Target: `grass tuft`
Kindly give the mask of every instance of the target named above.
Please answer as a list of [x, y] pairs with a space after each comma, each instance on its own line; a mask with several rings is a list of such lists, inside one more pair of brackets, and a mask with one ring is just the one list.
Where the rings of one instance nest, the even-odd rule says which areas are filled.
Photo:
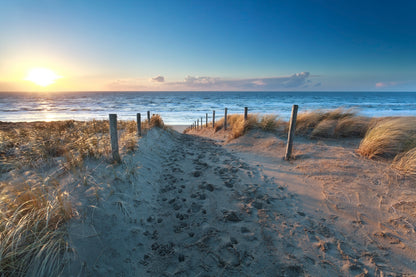
[[[0, 276], [59, 276], [62, 270], [64, 255], [70, 251], [66, 241], [67, 235], [66, 224], [76, 213], [71, 204], [69, 195], [53, 177], [56, 173], [81, 172], [85, 171], [87, 159], [108, 160], [111, 152], [108, 120], [97, 120], [81, 122], [71, 120], [67, 121], [23, 123], [8, 123], [0, 122], [0, 172], [5, 173], [9, 172], [7, 181], [0, 182]], [[119, 143], [122, 152], [134, 151], [137, 146], [137, 123], [133, 121], [119, 121], [118, 127], [119, 135]], [[151, 122], [152, 126], [163, 126], [163, 122], [160, 116], [155, 116]], [[34, 172], [46, 173], [59, 168], [44, 179]], [[85, 185], [91, 182], [86, 176], [80, 181]], [[98, 190], [96, 185], [90, 189], [95, 190], [98, 199]]]
[[150, 128], [156, 127], [160, 128], [164, 128], [164, 123], [160, 115], [156, 114], [152, 115], [152, 116], [150, 120]]
[[59, 275], [63, 267], [62, 259], [65, 253], [69, 251], [66, 241], [66, 234], [64, 225], [74, 214], [68, 193], [60, 189], [58, 183], [46, 180], [42, 181], [32, 179], [20, 184], [0, 182], [0, 271], [6, 276], [55, 276]]
[[[227, 129], [230, 130], [232, 138], [237, 138], [245, 134], [248, 130], [255, 129], [259, 129], [270, 132], [276, 131], [280, 127], [283, 125], [283, 121], [279, 120], [277, 115], [268, 115], [260, 116], [257, 114], [249, 114], [245, 122], [243, 115], [236, 114], [232, 114], [227, 116]], [[216, 122], [214, 128], [215, 132], [216, 132], [224, 128], [224, 118], [222, 118]]]
[[406, 152], [397, 155], [394, 159], [392, 163], [392, 167], [400, 171], [404, 174], [410, 176], [416, 177], [416, 147], [415, 147]]
[[361, 155], [370, 159], [381, 158], [385, 158], [390, 159], [401, 153], [416, 147], [416, 117], [399, 117], [397, 118], [385, 118], [376, 120], [372, 125], [361, 142], [358, 150], [356, 151]]
[[350, 110], [338, 109], [326, 112], [320, 111], [315, 111], [300, 113], [297, 118], [296, 127], [296, 133], [300, 135], [308, 136], [312, 138], [316, 138], [320, 137], [327, 138], [352, 137], [363, 137], [369, 127], [370, 119], [366, 117], [356, 116], [356, 114]]
[[[103, 158], [108, 158], [111, 152], [108, 120], [97, 120], [82, 122], [72, 121], [40, 122], [21, 124], [20, 127], [10, 128], [5, 127], [0, 130], [0, 172], [7, 172], [13, 169], [25, 167], [36, 168], [42, 165], [48, 164], [56, 162], [56, 158], [61, 157], [65, 158], [63, 166], [67, 169], [77, 168], [82, 166], [86, 158], [98, 159]], [[137, 144], [137, 123], [134, 121], [119, 121], [118, 128], [120, 136], [119, 143], [126, 152], [133, 151]], [[154, 125], [163, 124], [162, 118], [154, 119]]]

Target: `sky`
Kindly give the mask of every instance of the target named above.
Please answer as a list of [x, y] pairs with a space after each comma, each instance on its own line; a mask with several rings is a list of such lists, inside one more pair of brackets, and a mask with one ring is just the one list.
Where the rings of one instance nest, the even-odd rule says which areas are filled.
[[[0, 0], [0, 91], [139, 91], [163, 90], [299, 91], [416, 91], [416, 1], [410, 0], [385, 1], [381, 0], [306, 0], [244, 1], [151, 0], [146, 1], [84, 0]], [[28, 73], [33, 68], [49, 69], [56, 74], [55, 82], [44, 87], [29, 80]]]

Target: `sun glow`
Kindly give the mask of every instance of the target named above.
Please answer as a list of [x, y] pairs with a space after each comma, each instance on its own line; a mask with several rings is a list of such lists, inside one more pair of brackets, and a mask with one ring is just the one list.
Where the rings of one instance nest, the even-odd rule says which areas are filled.
[[62, 76], [58, 75], [54, 72], [51, 70], [47, 68], [33, 68], [28, 71], [25, 80], [30, 81], [40, 86], [45, 87], [55, 83], [56, 80], [62, 78]]

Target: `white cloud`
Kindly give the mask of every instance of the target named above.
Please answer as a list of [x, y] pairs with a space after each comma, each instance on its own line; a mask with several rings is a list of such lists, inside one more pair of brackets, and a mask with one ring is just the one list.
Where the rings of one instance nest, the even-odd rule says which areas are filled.
[[164, 76], [162, 76], [158, 75], [158, 76], [152, 78], [151, 81], [154, 82], [163, 83], [165, 80]]
[[395, 82], [379, 82], [374, 85], [378, 88], [388, 87], [397, 85], [399, 83]]
[[138, 79], [131, 79], [119, 80], [111, 84], [112, 89], [125, 90], [180, 90], [189, 91], [193, 90], [216, 91], [239, 91], [237, 90], [247, 91], [251, 90], [255, 91], [259, 91], [263, 90], [267, 91], [291, 89], [289, 90], [303, 89], [320, 85], [320, 83], [317, 84], [310, 79], [312, 77], [309, 72], [301, 72], [286, 76], [282, 76], [259, 78], [251, 78], [229, 79], [206, 76], [186, 76], [183, 81], [175, 82], [165, 82], [164, 76], [158, 76], [151, 78], [148, 82]]
[[186, 76], [184, 82], [187, 84], [191, 84], [212, 85], [216, 83], [219, 79], [218, 78], [206, 77], [197, 77], [189, 76], [190, 75]]

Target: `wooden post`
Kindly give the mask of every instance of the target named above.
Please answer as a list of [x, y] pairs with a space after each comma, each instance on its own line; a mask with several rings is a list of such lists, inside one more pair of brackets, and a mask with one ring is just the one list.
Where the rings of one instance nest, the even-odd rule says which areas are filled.
[[244, 110], [244, 121], [247, 121], [248, 115], [248, 107], [245, 107]]
[[197, 119], [197, 129], [199, 129], [199, 119]]
[[117, 128], [117, 115], [115, 114], [110, 114], [109, 116], [110, 130], [111, 146], [112, 150], [112, 154], [113, 160], [117, 162], [118, 163], [122, 162], [121, 161], [119, 153], [118, 139]]
[[288, 139], [287, 143], [286, 152], [284, 159], [287, 160], [291, 159], [292, 153], [292, 149], [294, 136], [296, 124], [297, 114], [298, 109], [298, 105], [293, 105], [292, 110], [291, 119], [290, 119], [288, 135]]
[[225, 108], [224, 124], [223, 128], [224, 128], [225, 131], [227, 128], [227, 108]]
[[212, 127], [215, 128], [215, 110], [213, 110], [213, 114], [212, 123]]
[[141, 136], [142, 135], [141, 128], [141, 114], [139, 113], [137, 113], [137, 124], [138, 136]]
[[203, 127], [203, 117], [201, 117], [201, 130]]
[[206, 127], [208, 127], [208, 113], [206, 113]]
[[149, 127], [150, 125], [150, 111], [147, 111], [147, 115], [148, 121]]

